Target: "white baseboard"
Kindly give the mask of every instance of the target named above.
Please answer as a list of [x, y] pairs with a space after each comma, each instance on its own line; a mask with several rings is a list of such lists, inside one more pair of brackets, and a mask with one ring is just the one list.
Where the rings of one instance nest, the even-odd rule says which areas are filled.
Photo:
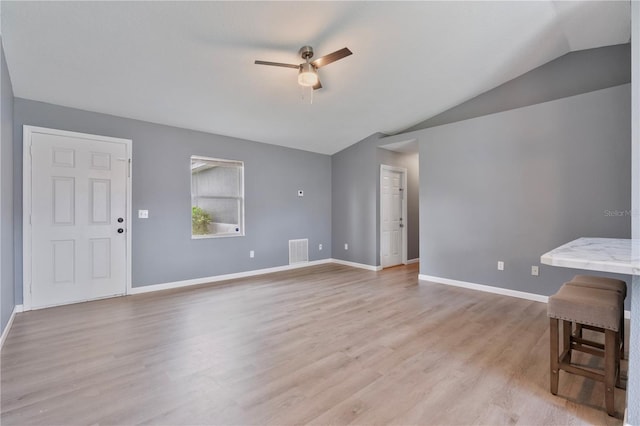
[[445, 278], [419, 274], [418, 278], [420, 280], [460, 287], [486, 292], [503, 295], [529, 300], [536, 301], [544, 303], [548, 303], [548, 296], [525, 292], [507, 289], [491, 286], [456, 280]]
[[331, 262], [334, 263], [347, 266], [374, 271], [380, 271], [382, 270], [382, 266], [377, 266], [364, 264], [337, 259], [331, 259]]
[[[383, 267], [363, 264], [336, 259], [330, 258], [295, 264], [248, 271], [193, 279], [170, 282], [156, 284], [129, 288], [126, 295], [132, 295], [172, 289], [217, 282], [266, 274], [308, 267], [317, 265], [334, 263], [373, 271], [380, 271]], [[23, 305], [17, 305], [15, 312], [23, 312]]]
[[420, 263], [419, 262], [419, 258], [415, 258], [413, 259], [407, 260], [406, 264]]
[[333, 259], [321, 259], [321, 260], [281, 266], [256, 270], [200, 278], [185, 280], [156, 284], [138, 287], [129, 288], [128, 294], [138, 294], [171, 289], [216, 282], [272, 273], [318, 265], [322, 264], [333, 263]]
[[8, 335], [13, 323], [16, 314], [23, 311], [23, 305], [15, 305], [12, 312], [10, 317], [0, 337], [0, 350], [1, 350]]
[[[419, 280], [428, 281], [436, 283], [466, 288], [474, 290], [509, 296], [529, 300], [536, 301], [544, 303], [548, 303], [548, 296], [541, 295], [533, 293], [524, 292], [497, 287], [462, 281], [445, 278], [419, 274]], [[631, 319], [631, 313], [629, 310], [625, 310], [625, 319]]]

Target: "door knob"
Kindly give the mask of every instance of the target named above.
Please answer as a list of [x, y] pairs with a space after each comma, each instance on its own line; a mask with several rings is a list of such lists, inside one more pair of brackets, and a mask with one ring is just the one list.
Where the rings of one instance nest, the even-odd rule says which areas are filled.
[[118, 228], [117, 231], [119, 233], [123, 233], [124, 231], [124, 229], [122, 228]]
[[125, 220], [121, 217], [119, 217], [117, 220], [118, 223], [121, 223]]

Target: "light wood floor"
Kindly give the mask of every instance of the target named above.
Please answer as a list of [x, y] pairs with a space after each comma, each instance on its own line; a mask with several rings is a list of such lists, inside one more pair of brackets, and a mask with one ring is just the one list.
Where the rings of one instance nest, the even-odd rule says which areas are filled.
[[[559, 398], [549, 394], [548, 354], [549, 338], [545, 304], [417, 281], [417, 264], [376, 273], [335, 265], [324, 265], [202, 287], [111, 299], [18, 314], [1, 354], [1, 424], [219, 424], [248, 425], [339, 424], [382, 425], [522, 424], [526, 425], [621, 424], [621, 420], [608, 417], [604, 410], [602, 385], [561, 372]], [[621, 418], [624, 409], [625, 391], [616, 389], [616, 407]], [[585, 354], [582, 362], [593, 362]]]

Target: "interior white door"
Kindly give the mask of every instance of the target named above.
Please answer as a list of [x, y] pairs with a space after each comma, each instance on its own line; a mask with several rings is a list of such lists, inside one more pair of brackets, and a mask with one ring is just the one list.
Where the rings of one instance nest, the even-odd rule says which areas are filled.
[[402, 218], [404, 188], [402, 187], [404, 178], [403, 172], [382, 168], [381, 173], [381, 262], [382, 267], [387, 267], [402, 264], [403, 232], [403, 216]]
[[31, 307], [36, 308], [83, 301], [126, 293], [127, 262], [126, 221], [128, 150], [124, 143], [110, 142], [54, 134], [32, 133], [31, 142]]

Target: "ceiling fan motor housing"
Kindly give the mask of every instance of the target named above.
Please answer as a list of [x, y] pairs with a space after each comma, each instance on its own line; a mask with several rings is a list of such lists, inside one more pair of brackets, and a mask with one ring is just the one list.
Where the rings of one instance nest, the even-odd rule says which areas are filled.
[[302, 46], [304, 47], [300, 48], [299, 53], [302, 58], [303, 59], [308, 62], [313, 56], [314, 55], [313, 48], [310, 46]]

